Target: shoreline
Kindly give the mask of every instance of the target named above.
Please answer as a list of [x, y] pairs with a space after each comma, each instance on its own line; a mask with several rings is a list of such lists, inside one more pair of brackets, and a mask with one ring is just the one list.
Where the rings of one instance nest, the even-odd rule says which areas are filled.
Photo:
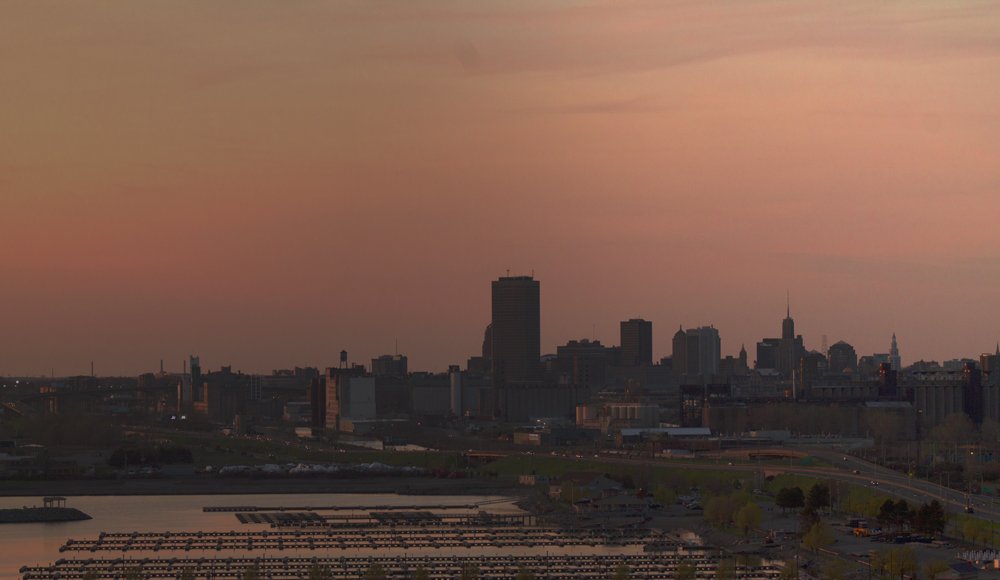
[[56, 495], [68, 497], [96, 496], [191, 495], [244, 495], [337, 493], [342, 494], [456, 495], [485, 495], [520, 496], [524, 493], [504, 482], [482, 479], [440, 479], [413, 477], [309, 478], [240, 478], [192, 477], [185, 478], [99, 480], [0, 481], [0, 498]]

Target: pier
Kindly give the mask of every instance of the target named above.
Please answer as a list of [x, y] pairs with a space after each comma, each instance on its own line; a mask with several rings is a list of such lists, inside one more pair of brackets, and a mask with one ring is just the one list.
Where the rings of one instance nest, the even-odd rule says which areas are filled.
[[482, 549], [523, 547], [539, 548], [644, 546], [655, 538], [650, 531], [638, 529], [596, 530], [563, 530], [554, 528], [470, 527], [397, 528], [393, 527], [342, 528], [218, 532], [161, 532], [101, 533], [96, 539], [84, 540], [68, 539], [59, 552], [146, 552], [208, 550], [223, 551], [344, 550], [370, 549], [383, 550], [477, 548]]
[[[674, 579], [680, 562], [695, 564], [698, 579], [714, 578], [717, 564], [709, 550], [680, 548], [674, 552], [652, 555], [549, 555], [541, 556], [511, 555], [507, 556], [429, 557], [384, 556], [380, 557], [199, 558], [195, 559], [172, 558], [60, 560], [49, 566], [24, 567], [20, 570], [23, 580], [81, 579], [86, 576], [103, 579], [120, 579], [129, 574], [138, 574], [147, 579], [175, 579], [188, 570], [197, 578], [238, 579], [250, 568], [256, 569], [262, 578], [279, 579], [307, 579], [312, 571], [320, 569], [331, 579], [358, 579], [375, 566], [381, 567], [387, 578], [410, 578], [416, 569], [424, 569], [430, 578], [456, 578], [468, 565], [477, 568], [477, 578], [492, 580], [508, 579], [523, 570], [553, 580], [611, 577], [619, 566], [628, 566], [632, 578], [657, 579]], [[740, 579], [767, 580], [781, 578], [781, 566], [775, 562], [763, 561], [759, 565], [738, 567]]]

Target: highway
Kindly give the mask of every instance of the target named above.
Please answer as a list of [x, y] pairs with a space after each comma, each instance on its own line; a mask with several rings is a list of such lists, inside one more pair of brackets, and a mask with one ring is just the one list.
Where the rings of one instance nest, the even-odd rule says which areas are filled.
[[[916, 505], [936, 499], [943, 504], [948, 512], [963, 513], [968, 501], [975, 511], [974, 516], [993, 522], [1000, 522], [1000, 503], [996, 499], [974, 494], [970, 495], [926, 480], [912, 478], [876, 464], [826, 448], [800, 448], [811, 456], [828, 461], [833, 467], [816, 467], [796, 465], [791, 461], [787, 465], [774, 461], [755, 463], [737, 462], [727, 463], [724, 459], [717, 463], [691, 462], [675, 459], [643, 458], [624, 458], [601, 455], [600, 460], [607, 463], [631, 465], [667, 466], [683, 469], [721, 471], [785, 473], [806, 476], [832, 481], [840, 481], [870, 488]], [[581, 456], [580, 461], [590, 460]], [[565, 458], [573, 459], [572, 455]]]

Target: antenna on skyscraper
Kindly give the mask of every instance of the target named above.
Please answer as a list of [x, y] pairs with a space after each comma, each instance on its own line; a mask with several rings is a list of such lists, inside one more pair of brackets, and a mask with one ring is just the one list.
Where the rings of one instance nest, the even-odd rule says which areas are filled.
[[823, 333], [821, 344], [822, 351], [825, 355], [828, 351], [828, 344], [827, 335]]
[[786, 317], [790, 318], [790, 293], [788, 289], [786, 287]]
[[394, 339], [395, 343], [394, 350], [394, 354], [396, 355], [400, 354], [398, 352], [398, 337]]

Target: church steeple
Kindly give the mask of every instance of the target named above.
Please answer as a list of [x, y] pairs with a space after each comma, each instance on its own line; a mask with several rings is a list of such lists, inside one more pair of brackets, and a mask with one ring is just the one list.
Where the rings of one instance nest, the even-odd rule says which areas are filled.
[[896, 336], [894, 332], [891, 339], [890, 358], [890, 363], [892, 370], [897, 371], [901, 370], [901, 360], [900, 356]]

